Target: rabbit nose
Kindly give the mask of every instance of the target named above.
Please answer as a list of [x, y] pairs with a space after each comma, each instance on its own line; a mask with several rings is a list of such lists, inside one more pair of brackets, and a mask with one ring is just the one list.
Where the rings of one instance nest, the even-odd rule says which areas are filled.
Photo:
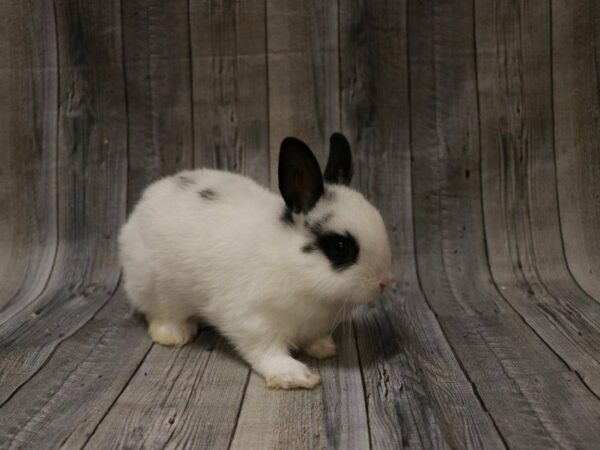
[[387, 286], [391, 283], [392, 279], [392, 278], [390, 274], [386, 274], [381, 278], [379, 284], [381, 294]]

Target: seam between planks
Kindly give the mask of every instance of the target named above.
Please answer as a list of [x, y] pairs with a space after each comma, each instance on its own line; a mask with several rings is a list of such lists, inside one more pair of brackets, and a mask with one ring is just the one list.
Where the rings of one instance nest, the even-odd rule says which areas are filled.
[[275, 186], [273, 178], [275, 175], [272, 171], [272, 156], [271, 143], [270, 114], [270, 91], [269, 68], [269, 58], [268, 35], [268, 0], [264, 0], [263, 4], [264, 16], [264, 41], [265, 61], [266, 103], [266, 140], [268, 156], [267, 168], [268, 174], [268, 187], [270, 190], [272, 186]]
[[227, 449], [231, 449], [237, 429], [239, 422], [239, 420], [246, 396], [247, 390], [252, 372], [252, 370], [248, 368], [246, 379], [243, 390], [242, 396], [238, 410], [236, 416], [234, 425], [229, 442]]
[[194, 63], [193, 59], [192, 40], [191, 8], [190, 3], [193, 0], [187, 0], [186, 4], [187, 6], [188, 37], [188, 47], [189, 69], [190, 97], [190, 109], [191, 131], [191, 145], [192, 151], [191, 158], [192, 168], [196, 168], [195, 154], [196, 150], [195, 135], [194, 103], [194, 94], [193, 71]]
[[366, 419], [368, 440], [369, 442], [369, 449], [372, 449], [372, 439], [370, 425], [371, 427], [370, 421], [369, 406], [368, 402], [367, 389], [363, 367], [363, 363], [358, 343], [358, 337], [356, 330], [356, 326], [353, 319], [351, 319], [351, 323], [354, 337], [354, 344], [357, 355], [359, 366], [360, 372], [363, 397], [365, 408]]
[[129, 200], [129, 192], [128, 185], [129, 181], [130, 145], [130, 121], [127, 76], [127, 67], [126, 69], [127, 62], [125, 56], [125, 46], [123, 14], [123, 1], [121, 0], [119, 3], [120, 21], [121, 29], [120, 35], [121, 39], [121, 51], [122, 71], [124, 94], [124, 102], [126, 118], [125, 156], [127, 161], [125, 167], [126, 172], [124, 181], [125, 191], [125, 218], [126, 216], [130, 205], [128, 204]]

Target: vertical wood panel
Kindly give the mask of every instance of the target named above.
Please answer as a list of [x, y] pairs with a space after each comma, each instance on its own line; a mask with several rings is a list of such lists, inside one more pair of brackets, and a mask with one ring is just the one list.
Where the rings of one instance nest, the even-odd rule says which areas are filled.
[[200, 167], [222, 168], [247, 175], [266, 186], [269, 178], [267, 81], [265, 6], [263, 0], [248, 0], [233, 2], [219, 0], [209, 1], [192, 1], [190, 20], [193, 64], [194, 130], [196, 165]]
[[573, 274], [582, 287], [600, 302], [600, 233], [597, 228], [600, 221], [600, 129], [600, 69], [598, 65], [600, 58], [600, 8], [595, 0], [552, 0], [552, 45], [554, 101], [554, 117], [558, 187], [562, 228], [567, 258]]
[[269, 114], [271, 181], [273, 188], [277, 185], [277, 163], [281, 141], [288, 136], [294, 136], [306, 142], [315, 153], [322, 164], [326, 161], [327, 147], [330, 134], [340, 128], [338, 58], [338, 2], [330, 1], [323, 2], [312, 0], [296, 1], [292, 0], [278, 1], [267, 0], [269, 85]]
[[58, 85], [57, 68], [56, 27], [52, 5], [46, 2], [28, 3], [0, 2], [0, 8], [3, 12], [0, 22], [0, 309], [0, 323], [7, 321], [42, 292], [50, 274], [57, 247], [56, 209], [56, 149]]
[[126, 186], [126, 113], [122, 66], [120, 14], [119, 2], [85, 3], [66, 1], [56, 3], [59, 62], [59, 112], [57, 178], [59, 244], [55, 267], [47, 289], [42, 296], [26, 307], [0, 328], [0, 353], [10, 352], [10, 358], [0, 358], [0, 401], [4, 400], [41, 367], [59, 343], [72, 334], [93, 316], [112, 295], [117, 285], [120, 271], [117, 258], [116, 237], [118, 228], [124, 219]]
[[591, 389], [600, 394], [600, 325], [592, 318], [600, 316], [600, 306], [584, 293], [572, 280], [565, 262], [559, 225], [553, 142], [551, 63], [550, 4], [535, 4], [498, 2], [491, 8], [478, 8], [477, 38], [481, 104], [483, 193], [487, 242], [492, 273], [504, 296], [544, 341], [565, 360], [571, 369], [577, 370]]
[[184, 0], [165, 2], [157, 0], [122, 0], [124, 52], [128, 109], [128, 204], [130, 209], [137, 201], [142, 191], [149, 183], [162, 176], [193, 167], [192, 116], [191, 94], [192, 90], [189, 32], [188, 2]]
[[[354, 315], [365, 387], [372, 447], [377, 448], [503, 448], [502, 442], [455, 358], [434, 316], [420, 291], [414, 267], [414, 254], [410, 162], [410, 125], [408, 31], [411, 25], [406, 16], [407, 2], [374, 2], [342, 1], [341, 6], [341, 55], [343, 131], [349, 136], [354, 148], [356, 163], [355, 185], [382, 211], [392, 241], [396, 282], [384, 299]], [[418, 51], [413, 57], [417, 62], [422, 60]]]

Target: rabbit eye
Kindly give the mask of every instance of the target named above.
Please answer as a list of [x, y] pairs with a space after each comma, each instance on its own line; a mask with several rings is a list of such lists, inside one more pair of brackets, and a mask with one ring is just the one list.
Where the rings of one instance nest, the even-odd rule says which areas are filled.
[[347, 245], [344, 239], [339, 238], [333, 241], [332, 244], [331, 253], [335, 255], [337, 259], [347, 259], [349, 255], [350, 249], [351, 251], [350, 245]]
[[358, 258], [359, 248], [355, 238], [350, 233], [346, 232], [344, 235], [336, 233], [327, 233], [319, 235], [317, 239], [317, 247], [321, 249], [330, 262], [334, 270], [342, 270], [350, 266], [356, 262]]

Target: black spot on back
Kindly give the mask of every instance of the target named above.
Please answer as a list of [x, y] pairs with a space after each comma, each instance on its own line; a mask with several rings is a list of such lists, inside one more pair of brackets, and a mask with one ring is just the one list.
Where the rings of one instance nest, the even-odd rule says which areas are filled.
[[204, 189], [200, 191], [199, 190], [199, 194], [203, 199], [210, 200], [214, 200], [217, 198], [217, 194], [214, 190], [210, 189]]
[[187, 188], [190, 186], [195, 184], [195, 180], [192, 179], [188, 177], [181, 175], [177, 177], [176, 182], [180, 188]]

